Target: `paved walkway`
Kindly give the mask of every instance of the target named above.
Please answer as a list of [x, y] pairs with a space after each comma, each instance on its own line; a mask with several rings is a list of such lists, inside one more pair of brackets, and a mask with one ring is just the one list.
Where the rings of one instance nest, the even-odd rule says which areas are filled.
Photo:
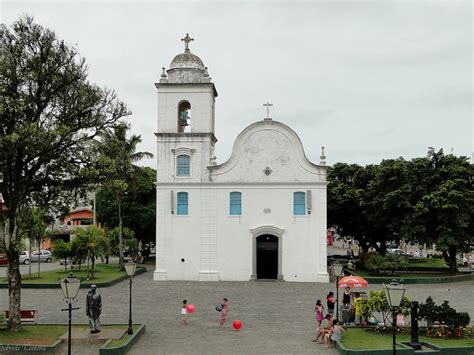
[[[317, 299], [324, 299], [328, 291], [334, 289], [334, 284], [274, 282], [156, 282], [152, 280], [152, 270], [135, 278], [133, 292], [133, 322], [146, 324], [146, 332], [129, 354], [140, 354], [336, 354], [336, 350], [323, 348], [311, 342], [314, 330], [314, 318], [313, 305]], [[471, 298], [474, 293], [474, 282], [431, 285], [407, 285], [407, 295], [423, 302], [429, 294], [437, 303], [447, 299], [459, 311], [467, 311], [474, 317], [474, 303]], [[47, 290], [24, 289], [23, 294], [22, 309], [38, 309], [40, 323], [59, 323], [67, 321], [67, 314], [59, 310], [64, 307], [61, 289]], [[122, 282], [109, 288], [97, 289], [102, 295], [103, 305], [102, 324], [128, 323], [128, 282]], [[230, 311], [228, 323], [225, 329], [218, 329], [218, 314], [213, 307], [223, 296], [228, 298]], [[189, 323], [186, 327], [180, 324], [180, 306], [183, 299], [187, 299], [196, 306], [196, 312], [189, 317]], [[78, 306], [82, 308], [74, 312], [73, 319], [74, 323], [87, 323], [84, 306], [87, 289], [80, 289]], [[6, 309], [8, 305], [8, 290], [0, 289], [0, 309]], [[234, 319], [241, 319], [244, 327], [238, 332], [233, 330], [231, 324]], [[94, 353], [94, 351], [76, 347], [76, 354]], [[380, 289], [382, 285], [373, 285], [368, 290]]]

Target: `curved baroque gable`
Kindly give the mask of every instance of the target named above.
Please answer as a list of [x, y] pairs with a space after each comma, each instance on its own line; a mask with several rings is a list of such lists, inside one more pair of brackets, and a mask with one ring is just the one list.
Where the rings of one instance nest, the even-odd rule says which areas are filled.
[[310, 162], [305, 155], [302, 143], [297, 134], [289, 127], [279, 122], [270, 120], [256, 122], [243, 130], [238, 136], [234, 144], [231, 156], [225, 163], [209, 167], [212, 180], [216, 182], [246, 182], [250, 183], [267, 182], [326, 182], [326, 168]]

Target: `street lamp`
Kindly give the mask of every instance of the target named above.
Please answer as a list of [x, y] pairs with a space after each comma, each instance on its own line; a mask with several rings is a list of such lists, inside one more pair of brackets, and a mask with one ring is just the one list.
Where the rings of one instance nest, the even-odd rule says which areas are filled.
[[393, 354], [396, 355], [396, 315], [397, 315], [396, 311], [399, 306], [400, 308], [405, 292], [405, 288], [394, 279], [389, 285], [384, 285], [384, 287], [387, 299], [392, 311], [393, 343]]
[[128, 334], [133, 334], [132, 319], [132, 281], [135, 274], [136, 268], [136, 263], [132, 261], [129, 261], [129, 262], [125, 264], [125, 268], [128, 276], [129, 276], [130, 294], [129, 315], [129, 325], [127, 331]]
[[78, 307], [72, 308], [72, 304], [78, 300], [76, 299], [80, 286], [80, 280], [76, 278], [73, 273], [69, 273], [69, 275], [64, 279], [60, 281], [61, 288], [63, 293], [65, 302], [68, 304], [68, 308], [60, 310], [63, 311], [68, 311], [69, 315], [68, 334], [68, 355], [71, 355], [71, 335], [72, 327], [71, 329], [72, 315], [72, 310], [76, 310], [80, 308]]
[[339, 319], [339, 287], [338, 283], [339, 281], [339, 277], [340, 277], [344, 267], [342, 264], [338, 263], [334, 263], [333, 266], [333, 270], [336, 277], [336, 319], [340, 320]]

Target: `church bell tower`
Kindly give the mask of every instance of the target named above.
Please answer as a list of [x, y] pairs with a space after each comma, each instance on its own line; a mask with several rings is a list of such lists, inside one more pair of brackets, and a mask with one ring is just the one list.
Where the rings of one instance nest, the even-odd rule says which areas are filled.
[[158, 91], [157, 155], [158, 162], [157, 177], [157, 183], [198, 182], [204, 182], [209, 181], [209, 172], [207, 167], [215, 164], [214, 147], [217, 140], [215, 136], [215, 100], [217, 92], [215, 87], [202, 60], [190, 51], [189, 44], [193, 39], [188, 34], [180, 40], [184, 43], [184, 52], [175, 56], [170, 65], [168, 70], [162, 69], [161, 79], [155, 85]]

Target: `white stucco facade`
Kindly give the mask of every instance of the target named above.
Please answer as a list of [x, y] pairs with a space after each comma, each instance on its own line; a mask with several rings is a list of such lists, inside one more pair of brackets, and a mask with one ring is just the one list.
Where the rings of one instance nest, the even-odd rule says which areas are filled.
[[[269, 119], [257, 122], [244, 129], [236, 139], [231, 157], [222, 164], [217, 165], [213, 150], [217, 141], [214, 135], [216, 90], [201, 60], [187, 50], [174, 58], [168, 71], [156, 85], [158, 91], [157, 168], [157, 227], [155, 280], [247, 281], [262, 278], [273, 278], [286, 281], [327, 282], [326, 205], [326, 166], [311, 163], [305, 155], [301, 141], [295, 132], [285, 124]], [[231, 208], [231, 193], [236, 197]]]

